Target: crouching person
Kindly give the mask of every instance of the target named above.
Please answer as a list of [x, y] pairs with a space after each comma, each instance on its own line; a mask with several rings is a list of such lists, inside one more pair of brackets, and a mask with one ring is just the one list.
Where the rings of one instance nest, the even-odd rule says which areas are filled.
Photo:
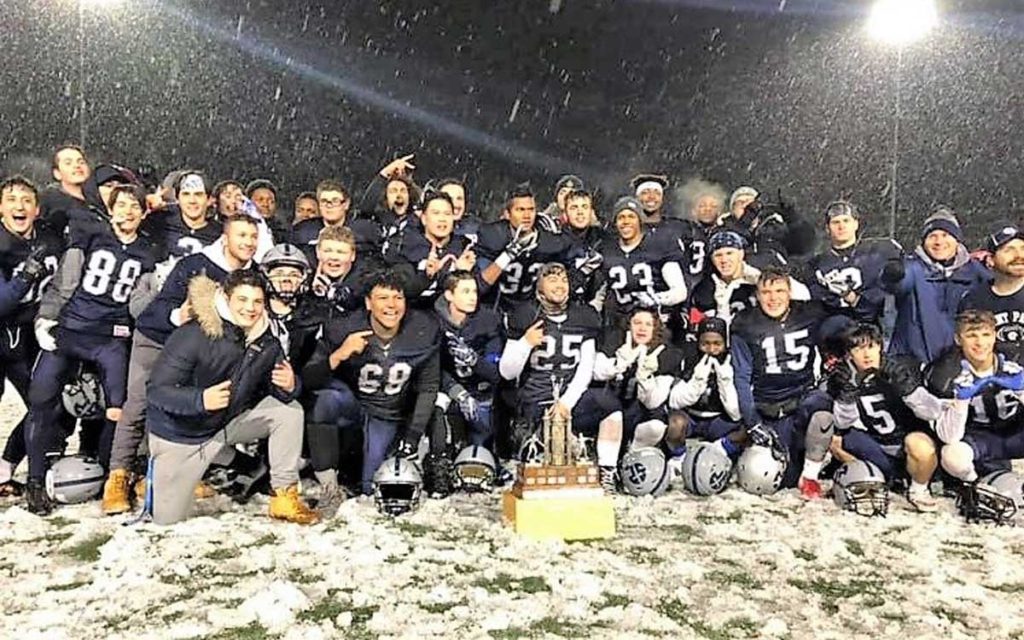
[[155, 365], [148, 389], [147, 425], [152, 467], [152, 517], [157, 524], [171, 524], [188, 518], [194, 490], [211, 462], [229, 463], [236, 444], [269, 437], [272, 496], [269, 508], [271, 517], [303, 524], [316, 523], [320, 517], [303, 503], [298, 494], [298, 466], [303, 434], [303, 412], [296, 399], [298, 383], [277, 339], [271, 334], [265, 308], [266, 295], [261, 277], [251, 270], [232, 271], [221, 286], [202, 275], [189, 283], [188, 298], [196, 320], [173, 331]]

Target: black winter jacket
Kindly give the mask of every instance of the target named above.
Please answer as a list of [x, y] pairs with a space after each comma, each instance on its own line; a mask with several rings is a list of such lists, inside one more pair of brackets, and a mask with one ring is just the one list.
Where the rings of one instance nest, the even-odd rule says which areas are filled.
[[[251, 408], [270, 395], [284, 402], [291, 402], [299, 393], [298, 384], [292, 393], [286, 393], [270, 383], [274, 366], [285, 359], [280, 343], [269, 330], [265, 320], [247, 336], [243, 330], [225, 319], [216, 301], [218, 296], [217, 283], [200, 275], [189, 284], [189, 299], [197, 319], [178, 328], [172, 333], [154, 367], [147, 391], [147, 427], [150, 432], [163, 439], [179, 443], [194, 444], [206, 442], [234, 418]], [[229, 407], [218, 411], [207, 411], [203, 404], [204, 389], [231, 379]]]

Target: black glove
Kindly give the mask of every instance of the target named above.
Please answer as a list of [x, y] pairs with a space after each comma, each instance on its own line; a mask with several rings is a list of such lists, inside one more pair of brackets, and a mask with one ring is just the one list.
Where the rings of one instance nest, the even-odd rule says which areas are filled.
[[921, 383], [919, 372], [915, 370], [911, 367], [895, 358], [885, 358], [879, 374], [879, 379], [883, 382], [891, 386], [894, 391], [902, 398], [911, 394]]
[[903, 278], [905, 274], [905, 266], [902, 257], [889, 259], [884, 266], [881, 275], [881, 279], [884, 283], [893, 284], [899, 283]]
[[405, 458], [414, 462], [418, 460], [418, 444], [405, 439], [401, 439], [396, 447], [395, 456], [398, 457]]
[[858, 386], [855, 379], [856, 373], [853, 364], [844, 359], [838, 362], [828, 379], [827, 390], [830, 396], [834, 399], [844, 403], [851, 403], [856, 400], [858, 393]]
[[747, 437], [750, 443], [757, 446], [763, 446], [769, 448], [776, 459], [783, 462], [788, 463], [788, 451], [779, 438], [776, 432], [773, 428], [767, 427], [760, 422], [752, 426], [746, 428]]
[[34, 286], [37, 282], [47, 275], [48, 269], [43, 260], [45, 252], [45, 247], [38, 247], [22, 262], [19, 277], [30, 286]]

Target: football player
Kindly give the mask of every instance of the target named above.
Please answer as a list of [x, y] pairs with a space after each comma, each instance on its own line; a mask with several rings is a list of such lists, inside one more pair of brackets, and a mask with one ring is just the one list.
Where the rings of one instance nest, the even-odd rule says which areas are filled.
[[929, 425], [941, 415], [941, 401], [922, 387], [921, 364], [911, 357], [883, 356], [882, 334], [875, 324], [861, 323], [845, 336], [849, 355], [833, 371], [828, 384], [830, 394], [834, 399], [833, 412], [838, 433], [831, 449], [838, 459], [846, 461], [848, 456], [876, 464], [890, 483], [900, 477], [909, 476], [908, 502], [920, 512], [934, 511], [938, 505], [929, 490], [929, 482], [938, 465], [937, 447]]
[[1020, 411], [1024, 390], [1024, 368], [995, 351], [997, 327], [993, 312], [986, 310], [966, 310], [957, 316], [955, 338], [957, 347], [932, 364], [926, 373], [929, 389], [941, 398], [950, 398], [935, 425], [936, 433], [943, 444], [940, 458], [943, 468], [951, 475], [967, 483], [965, 491], [971, 491], [980, 474], [1003, 467], [1009, 460], [1024, 457], [1024, 412]]
[[442, 283], [447, 275], [455, 270], [472, 271], [476, 264], [476, 256], [472, 242], [465, 237], [454, 234], [454, 210], [450, 198], [441, 191], [429, 190], [424, 193], [420, 215], [421, 225], [407, 231], [404, 236], [404, 244], [401, 254], [394, 257], [408, 263], [414, 270], [414, 277], [411, 289], [415, 295], [410, 303], [417, 308], [433, 308], [434, 301], [440, 292]]
[[616, 467], [622, 436], [621, 408], [616, 398], [607, 390], [591, 389], [600, 319], [591, 307], [570, 303], [568, 273], [561, 263], [549, 263], [539, 270], [534, 302], [526, 303], [517, 308], [508, 320], [508, 339], [499, 363], [499, 372], [506, 381], [518, 380], [515, 405], [523, 422], [534, 432], [541, 424], [545, 412], [571, 423], [574, 432], [597, 438], [597, 455], [602, 484], [608, 492], [616, 489]]
[[782, 486], [791, 487], [798, 484], [802, 495], [807, 498], [821, 498], [821, 489], [817, 479], [831, 440], [832, 431], [831, 398], [815, 388], [819, 365], [817, 328], [824, 316], [824, 311], [819, 303], [792, 300], [790, 278], [784, 269], [769, 266], [762, 270], [757, 288], [758, 307], [744, 311], [736, 316], [731, 327], [730, 346], [742, 421], [754, 443], [768, 443], [788, 463]]
[[360, 479], [362, 493], [372, 494], [372, 477], [391, 449], [401, 457], [416, 458], [419, 443], [434, 409], [440, 382], [439, 346], [441, 340], [435, 315], [406, 309], [405, 284], [393, 271], [383, 271], [374, 278], [365, 298], [366, 312], [356, 312], [327, 324], [316, 352], [304, 369], [303, 379], [309, 391], [317, 392], [314, 407], [307, 421], [307, 434], [314, 471], [325, 492], [319, 509], [329, 518], [344, 498], [337, 477], [341, 451], [338, 428], [362, 429], [363, 449]]
[[[63, 252], [63, 243], [59, 237], [36, 224], [39, 210], [38, 192], [34, 184], [20, 176], [13, 176], [0, 183], [0, 288], [0, 370], [0, 383], [6, 378], [27, 405], [32, 365], [38, 352], [32, 327], [41, 296], [56, 272], [59, 259]], [[0, 463], [0, 497], [21, 495], [22, 486], [12, 479], [14, 470], [26, 456], [24, 428], [27, 416], [22, 418], [9, 435]]]
[[148, 215], [143, 225], [143, 232], [147, 234], [154, 244], [156, 261], [161, 263], [168, 258], [179, 258], [196, 253], [217, 240], [222, 235], [221, 227], [208, 219], [209, 196], [204, 177], [199, 172], [187, 172], [182, 175], [175, 188], [177, 205], [169, 205], [162, 210]]
[[365, 261], [379, 255], [380, 231], [378, 225], [371, 220], [351, 215], [351, 198], [348, 191], [340, 182], [333, 180], [323, 180], [317, 186], [316, 195], [321, 216], [297, 223], [292, 232], [292, 242], [305, 252], [311, 263], [316, 263], [316, 250], [321, 232], [326, 228], [337, 227], [347, 227], [351, 229], [356, 238], [359, 250]]
[[104, 232], [73, 239], [62, 260], [54, 285], [45, 293], [36, 322], [36, 338], [42, 351], [35, 365], [29, 395], [32, 416], [28, 433], [29, 481], [27, 492], [28, 508], [35, 513], [48, 513], [52, 507], [43, 485], [47, 465], [46, 454], [61, 450], [61, 392], [75, 360], [94, 363], [98, 368], [107, 405], [106, 414], [107, 423], [100, 449], [100, 462], [108, 467], [114, 423], [120, 418], [125, 397], [132, 322], [127, 305], [135, 282], [142, 273], [152, 270], [154, 265], [150, 243], [137, 233], [144, 217], [145, 194], [135, 186], [119, 186], [112, 191], [108, 205], [111, 212], [110, 228]]

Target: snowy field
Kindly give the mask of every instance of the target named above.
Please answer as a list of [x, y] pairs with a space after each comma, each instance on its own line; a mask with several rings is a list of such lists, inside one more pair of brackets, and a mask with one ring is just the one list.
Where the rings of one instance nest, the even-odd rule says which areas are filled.
[[[677, 489], [658, 501], [616, 498], [619, 534], [614, 540], [572, 544], [531, 542], [514, 537], [499, 521], [499, 495], [467, 496], [426, 503], [416, 514], [393, 521], [378, 515], [370, 501], [349, 500], [334, 520], [309, 528], [268, 521], [263, 500], [239, 509], [222, 497], [200, 503], [201, 517], [166, 529], [149, 525], [123, 526], [124, 519], [100, 518], [98, 503], [61, 509], [44, 519], [11, 504], [0, 505], [0, 637], [22, 640], [68, 638], [545, 638], [863, 638], [1024, 638], [1024, 528], [964, 525], [948, 504], [944, 512], [926, 516], [910, 513], [898, 498], [886, 519], [866, 519], [837, 511], [831, 502], [805, 503], [789, 493], [768, 501], [733, 490], [709, 500], [690, 497]], [[23, 410], [8, 392], [0, 409], [4, 434]]]

